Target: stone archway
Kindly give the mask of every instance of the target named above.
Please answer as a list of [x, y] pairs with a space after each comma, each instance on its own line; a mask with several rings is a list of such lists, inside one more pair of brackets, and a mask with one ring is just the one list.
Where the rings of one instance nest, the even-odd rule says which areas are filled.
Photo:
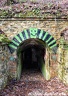
[[[39, 48], [42, 48], [43, 46], [43, 49], [46, 49], [47, 45], [51, 50], [52, 48], [53, 53], [57, 54], [56, 53], [57, 49], [56, 39], [55, 41], [54, 37], [47, 32], [44, 31], [40, 29], [35, 28], [31, 28], [26, 30], [25, 30], [22, 32], [21, 32], [14, 37], [12, 41], [9, 45], [9, 46], [11, 53], [14, 53], [15, 49], [17, 51], [17, 55], [19, 59], [18, 58], [17, 71], [17, 79], [20, 79], [21, 73], [21, 66], [22, 68], [21, 63], [21, 58], [20, 60], [21, 56], [21, 52], [30, 45], [31, 47], [32, 45], [34, 49], [34, 45], [35, 46]], [[46, 79], [46, 71], [45, 64], [45, 60], [41, 58], [44, 58], [44, 56], [42, 56], [41, 55], [40, 60], [37, 61], [42, 63], [40, 63], [40, 66], [42, 73]]]
[[[18, 62], [17, 73], [18, 71], [18, 76], [16, 77], [20, 78], [21, 76], [23, 66], [22, 68], [23, 65], [24, 67], [24, 62], [28, 70], [30, 66], [32, 69], [33, 67], [33, 69], [38, 67], [40, 70], [40, 72], [41, 70], [44, 76], [45, 71], [44, 73], [42, 67], [43, 69], [43, 65], [45, 65], [44, 55], [45, 55], [46, 48], [45, 44], [42, 40], [36, 39], [34, 38], [33, 40], [33, 38], [31, 39], [25, 40], [24, 42], [20, 44], [20, 45], [17, 49]], [[24, 59], [22, 55], [26, 56], [24, 57]], [[27, 63], [29, 64], [26, 64]]]

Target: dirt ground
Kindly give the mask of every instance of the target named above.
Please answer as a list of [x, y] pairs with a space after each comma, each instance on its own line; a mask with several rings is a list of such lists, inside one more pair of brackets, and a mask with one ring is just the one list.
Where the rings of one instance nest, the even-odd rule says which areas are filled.
[[34, 71], [31, 70], [29, 71], [23, 71], [22, 76], [20, 80], [20, 81], [11, 80], [8, 84], [4, 89], [0, 91], [0, 96], [68, 96], [68, 86], [64, 85], [57, 77], [53, 78], [50, 80], [46, 81], [42, 75], [41, 72], [40, 72], [37, 70], [32, 70]]

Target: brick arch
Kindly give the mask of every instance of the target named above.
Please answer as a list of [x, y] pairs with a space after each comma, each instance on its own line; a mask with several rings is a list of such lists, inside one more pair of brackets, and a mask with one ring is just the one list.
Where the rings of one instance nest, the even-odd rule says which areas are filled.
[[17, 49], [22, 42], [28, 39], [33, 38], [37, 38], [43, 40], [48, 46], [49, 48], [50, 46], [50, 50], [51, 48], [54, 52], [55, 53], [56, 53], [57, 47], [56, 41], [52, 35], [51, 35], [47, 32], [46, 32], [43, 30], [35, 28], [32, 28], [24, 30], [18, 34], [14, 37], [9, 45], [9, 47], [12, 54], [16, 49], [17, 51]]

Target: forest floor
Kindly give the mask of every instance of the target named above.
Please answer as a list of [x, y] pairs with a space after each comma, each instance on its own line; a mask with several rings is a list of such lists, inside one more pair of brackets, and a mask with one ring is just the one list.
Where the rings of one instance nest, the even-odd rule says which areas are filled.
[[36, 70], [32, 70], [34, 71], [31, 70], [29, 71], [23, 71], [22, 76], [20, 80], [20, 81], [11, 80], [6, 87], [2, 90], [1, 89], [0, 96], [68, 96], [68, 86], [64, 85], [57, 77], [53, 78], [52, 79], [47, 81], [48, 80], [45, 80], [41, 73], [42, 72], [40, 72]]
[[[23, 2], [23, 3], [20, 3], [18, 2], [18, 3], [13, 3], [7, 6], [7, 5], [4, 6], [4, 5], [2, 6], [2, 3], [7, 2], [3, 0], [1, 1], [1, 3], [0, 3], [0, 17], [45, 17], [46, 18], [48, 17], [48, 18], [51, 18], [51, 17], [53, 18], [54, 17], [54, 18], [57, 17], [57, 18], [68, 18], [68, 0], [35, 0], [35, 1], [34, 0], [30, 0], [35, 2]], [[36, 3], [35, 1], [37, 1]]]

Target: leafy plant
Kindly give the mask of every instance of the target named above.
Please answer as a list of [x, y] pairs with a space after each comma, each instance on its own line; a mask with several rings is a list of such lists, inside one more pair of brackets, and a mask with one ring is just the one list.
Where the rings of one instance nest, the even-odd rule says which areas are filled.
[[8, 39], [4, 34], [0, 34], [0, 42], [5, 43], [10, 43], [12, 41]]
[[39, 15], [40, 13], [40, 8], [35, 8], [31, 11], [33, 11], [35, 15]]

